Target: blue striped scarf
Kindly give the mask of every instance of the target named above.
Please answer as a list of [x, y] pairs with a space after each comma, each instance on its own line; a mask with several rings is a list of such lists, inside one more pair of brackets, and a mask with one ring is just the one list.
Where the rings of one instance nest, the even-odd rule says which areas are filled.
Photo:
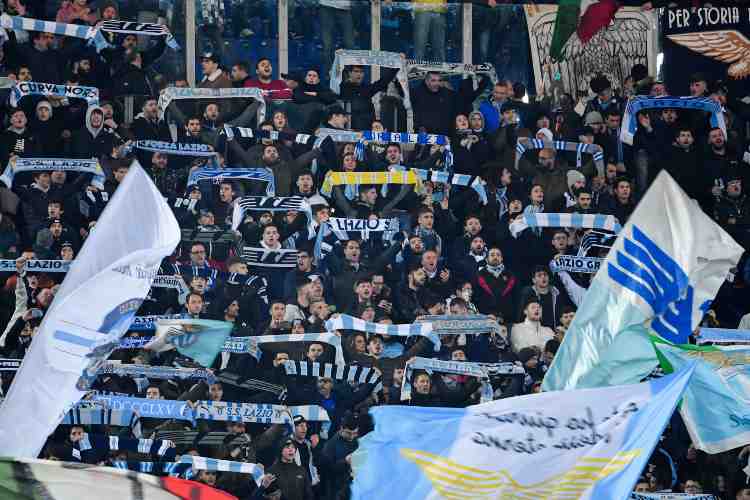
[[[510, 226], [510, 232], [515, 237], [528, 227], [535, 228], [534, 230], [541, 232], [540, 228], [549, 227], [566, 227], [596, 229], [600, 229], [610, 231], [617, 233], [621, 230], [621, 226], [613, 215], [596, 214], [529, 212], [525, 209], [523, 218], [515, 221]], [[533, 207], [533, 205], [530, 205], [525, 208]]]
[[[47, 21], [18, 16], [10, 16], [3, 13], [0, 17], [0, 27], [6, 29], [22, 31], [33, 31], [49, 33], [56, 35], [74, 37], [87, 40], [95, 45], [97, 52], [109, 46], [105, 39], [99, 30], [92, 26]], [[0, 37], [7, 41], [7, 35], [4, 31]]]
[[493, 390], [489, 380], [487, 371], [477, 363], [456, 361], [446, 361], [430, 358], [416, 357], [406, 363], [401, 390], [401, 400], [410, 400], [412, 388], [412, 374], [414, 370], [422, 370], [437, 371], [450, 374], [469, 376], [475, 377], [480, 379], [482, 383], [481, 390], [481, 403], [492, 401], [493, 397]]
[[422, 133], [417, 134], [401, 132], [384, 132], [362, 131], [360, 140], [356, 143], [355, 150], [356, 156], [359, 161], [364, 160], [365, 142], [396, 143], [402, 144], [433, 145], [445, 146], [444, 157], [445, 168], [449, 170], [453, 167], [453, 155], [451, 149], [450, 139], [446, 136], [442, 135]]
[[727, 329], [715, 328], [700, 328], [699, 334], [696, 338], [698, 344], [713, 343], [731, 343], [746, 344], [750, 343], [750, 330]]
[[267, 196], [275, 196], [275, 182], [272, 170], [264, 168], [227, 168], [221, 169], [209, 168], [195, 169], [189, 176], [187, 185], [192, 186], [203, 180], [211, 180], [215, 183], [234, 180], [263, 181], [267, 183], [266, 192]]
[[83, 99], [87, 101], [88, 106], [96, 106], [99, 102], [99, 89], [95, 87], [50, 83], [28, 82], [16, 82], [12, 89], [9, 97], [11, 106], [16, 107], [22, 98], [26, 96], [35, 95], [50, 96], [48, 95], [70, 98], [76, 98]]
[[137, 140], [123, 147], [123, 154], [126, 155], [131, 153], [133, 149], [137, 149], [150, 152], [174, 155], [183, 156], [215, 158], [217, 154], [210, 145], [195, 143], [176, 143], [163, 141], [149, 140]]
[[256, 482], [259, 482], [264, 473], [264, 467], [260, 464], [240, 462], [190, 455], [182, 455], [179, 461], [175, 462], [152, 462], [116, 460], [111, 463], [112, 467], [124, 470], [131, 470], [144, 473], [160, 473], [172, 476], [182, 476], [191, 469], [196, 470], [200, 470], [224, 472], [230, 472], [251, 475]]
[[377, 334], [404, 337], [416, 335], [427, 337], [434, 345], [435, 352], [439, 352], [441, 344], [438, 336], [433, 331], [433, 325], [430, 323], [392, 324], [383, 324], [370, 322], [345, 314], [340, 314], [339, 316], [330, 319], [325, 322], [325, 326], [327, 330], [351, 330]]
[[177, 368], [162, 366], [139, 365], [133, 364], [122, 364], [110, 362], [106, 362], [97, 370], [97, 375], [109, 374], [123, 376], [139, 376], [158, 379], [200, 379], [205, 380], [209, 384], [213, 383], [215, 379], [214, 375], [210, 371], [203, 368]]
[[577, 161], [577, 168], [581, 169], [582, 161], [582, 153], [591, 154], [597, 169], [598, 175], [604, 175], [604, 156], [603, 149], [598, 145], [556, 140], [551, 142], [540, 139], [522, 137], [517, 139], [516, 150], [515, 167], [517, 171], [520, 159], [527, 150], [534, 150], [548, 148], [554, 149], [558, 151], [570, 151], [576, 153]]

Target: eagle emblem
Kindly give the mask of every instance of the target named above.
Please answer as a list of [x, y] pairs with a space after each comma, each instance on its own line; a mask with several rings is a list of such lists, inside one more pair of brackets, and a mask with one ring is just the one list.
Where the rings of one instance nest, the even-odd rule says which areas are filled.
[[743, 79], [750, 76], [750, 40], [740, 33], [734, 30], [719, 30], [721, 31], [702, 32], [667, 35], [670, 40], [679, 45], [686, 47], [695, 52], [730, 65], [727, 71], [728, 76], [734, 79]]

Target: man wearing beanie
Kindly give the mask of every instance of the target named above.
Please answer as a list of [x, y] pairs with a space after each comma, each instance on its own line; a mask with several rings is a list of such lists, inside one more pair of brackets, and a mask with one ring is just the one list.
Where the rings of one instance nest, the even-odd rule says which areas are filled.
[[621, 111], [623, 106], [621, 99], [613, 94], [611, 83], [607, 77], [603, 75], [598, 75], [590, 81], [590, 87], [592, 91], [596, 96], [588, 101], [585, 111], [585, 115], [592, 111], [597, 111], [603, 114], [606, 111], [611, 109]]
[[313, 494], [310, 481], [307, 473], [304, 468], [295, 463], [295, 458], [297, 451], [297, 446], [295, 441], [292, 437], [288, 437], [282, 442], [277, 461], [268, 469], [268, 473], [276, 476], [276, 482], [285, 500], [313, 500]]

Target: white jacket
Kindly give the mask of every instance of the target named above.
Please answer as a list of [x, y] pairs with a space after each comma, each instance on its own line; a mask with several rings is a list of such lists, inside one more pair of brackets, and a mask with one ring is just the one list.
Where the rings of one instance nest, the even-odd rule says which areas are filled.
[[518, 354], [522, 348], [537, 346], [540, 352], [543, 352], [546, 342], [554, 338], [554, 331], [548, 327], [542, 326], [540, 322], [532, 321], [526, 319], [521, 323], [517, 323], [513, 325], [510, 334], [511, 345], [514, 353]]
[[0, 347], [5, 347], [5, 340], [8, 333], [18, 319], [26, 313], [28, 309], [27, 303], [28, 297], [25, 282], [26, 271], [24, 270], [21, 274], [17, 275], [17, 280], [15, 294], [16, 298], [15, 309], [0, 339]]

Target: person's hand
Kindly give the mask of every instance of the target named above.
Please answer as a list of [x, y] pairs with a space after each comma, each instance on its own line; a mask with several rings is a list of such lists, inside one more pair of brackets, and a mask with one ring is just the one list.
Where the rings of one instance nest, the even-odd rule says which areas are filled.
[[318, 434], [314, 434], [310, 436], [310, 441], [312, 449], [313, 448], [317, 447], [320, 441], [319, 435]]
[[496, 0], [488, 0], [488, 6], [493, 8], [497, 6], [497, 4]]
[[117, 129], [118, 126], [114, 120], [110, 118], [109, 118], [104, 121], [104, 125], [105, 125], [113, 129]]
[[304, 94], [312, 96], [317, 96], [317, 92], [312, 92], [306, 91], [308, 92], [304, 92]]
[[352, 454], [350, 454], [345, 457], [346, 464], [351, 465]]
[[261, 486], [265, 489], [267, 489], [274, 480], [276, 480], [276, 476], [272, 474], [264, 474], [261, 479]]
[[25, 257], [19, 257], [15, 262], [17, 272], [20, 274], [23, 270], [27, 260]]
[[713, 196], [715, 197], [719, 197], [722, 193], [722, 187], [717, 185], [714, 185], [711, 190]]
[[653, 9], [653, 5], [651, 1], [647, 1], [642, 4], [640, 8], [643, 11], [649, 11]]
[[651, 124], [651, 120], [649, 115], [645, 113], [641, 113], [639, 114], [638, 115], [638, 119], [639, 125], [649, 132], [649, 133], [653, 130]]
[[383, 309], [386, 313], [390, 314], [392, 310], [392, 304], [389, 302], [385, 300], [381, 300], [378, 305], [381, 309]]
[[443, 269], [440, 273], [440, 279], [445, 283], [449, 281], [450, 277], [450, 271], [447, 269]]

